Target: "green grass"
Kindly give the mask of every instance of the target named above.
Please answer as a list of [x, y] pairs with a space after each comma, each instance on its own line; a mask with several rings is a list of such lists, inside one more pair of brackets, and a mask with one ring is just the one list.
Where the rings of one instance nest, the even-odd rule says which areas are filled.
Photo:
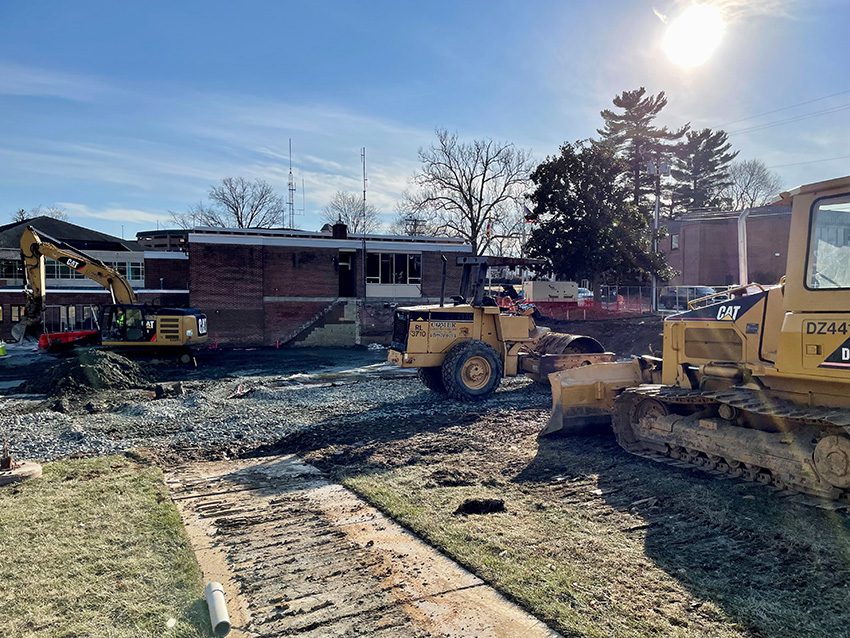
[[19, 637], [80, 638], [169, 637], [193, 638], [211, 635], [202, 594], [201, 575], [178, 514], [169, 497], [159, 469], [142, 466], [117, 456], [94, 459], [61, 461], [45, 465], [43, 478], [12, 487], [0, 488], [0, 606], [4, 635]]

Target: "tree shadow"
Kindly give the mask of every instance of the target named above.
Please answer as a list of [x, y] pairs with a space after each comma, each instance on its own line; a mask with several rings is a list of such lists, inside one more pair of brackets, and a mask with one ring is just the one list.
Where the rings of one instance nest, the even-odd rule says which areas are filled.
[[850, 573], [850, 518], [844, 514], [793, 503], [785, 496], [758, 484], [719, 479], [695, 469], [679, 468], [630, 455], [617, 446], [610, 434], [604, 435], [541, 438], [535, 458], [513, 479], [518, 483], [566, 486], [595, 478], [595, 489], [584, 488], [586, 499], [599, 498], [614, 509], [632, 514], [637, 521], [620, 532], [645, 534], [644, 552], [655, 564], [686, 587], [697, 599], [712, 601], [755, 636], [850, 636]]

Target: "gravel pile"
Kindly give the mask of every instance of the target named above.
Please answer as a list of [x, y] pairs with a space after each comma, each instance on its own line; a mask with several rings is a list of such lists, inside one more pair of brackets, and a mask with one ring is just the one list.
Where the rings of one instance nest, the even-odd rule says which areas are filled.
[[[105, 390], [92, 394], [89, 402], [73, 401], [71, 410], [56, 412], [50, 399], [37, 404], [24, 398], [6, 397], [0, 408], [0, 437], [8, 436], [16, 457], [47, 460], [79, 454], [88, 455], [115, 453], [141, 448], [154, 455], [173, 460], [184, 458], [219, 458], [239, 454], [258, 447], [279, 445], [292, 437], [321, 433], [325, 427], [350, 428], [356, 437], [371, 438], [379, 428], [413, 423], [427, 425], [437, 419], [463, 421], [465, 414], [548, 406], [549, 394], [524, 379], [507, 379], [495, 396], [481, 405], [450, 402], [427, 391], [409, 371], [388, 370], [385, 366], [367, 365], [346, 370], [310, 375], [266, 375], [232, 378], [226, 380], [186, 382], [183, 395], [155, 400], [152, 392], [135, 389]], [[135, 385], [145, 378], [130, 368], [122, 370], [122, 378], [107, 380], [120, 388]]]

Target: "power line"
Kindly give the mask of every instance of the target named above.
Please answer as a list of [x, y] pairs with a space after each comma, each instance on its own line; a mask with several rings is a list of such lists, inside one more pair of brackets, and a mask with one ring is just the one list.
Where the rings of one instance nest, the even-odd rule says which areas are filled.
[[850, 103], [836, 107], [832, 107], [825, 109], [780, 120], [733, 131], [729, 131], [729, 135], [753, 132], [767, 129], [819, 116], [842, 111], [850, 109]]
[[766, 168], [772, 169], [790, 167], [824, 162], [841, 160], [846, 159], [850, 159], [850, 155], [846, 155], [834, 157], [826, 158], [805, 161], [778, 165], [774, 165]]
[[821, 101], [834, 97], [850, 93], [850, 89], [834, 93], [829, 95], [808, 100], [768, 111], [727, 122], [718, 126], [717, 128], [724, 128], [732, 124], [735, 124], [749, 120], [759, 118], [768, 115]]

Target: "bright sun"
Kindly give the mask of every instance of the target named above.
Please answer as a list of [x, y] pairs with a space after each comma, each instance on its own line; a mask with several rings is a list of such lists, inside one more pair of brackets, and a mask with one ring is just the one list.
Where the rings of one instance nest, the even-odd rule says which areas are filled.
[[664, 36], [663, 47], [669, 59], [678, 66], [689, 68], [698, 66], [706, 62], [716, 50], [722, 39], [725, 31], [725, 24], [722, 14], [717, 7], [705, 4], [695, 4], [690, 6], [671, 21]]

